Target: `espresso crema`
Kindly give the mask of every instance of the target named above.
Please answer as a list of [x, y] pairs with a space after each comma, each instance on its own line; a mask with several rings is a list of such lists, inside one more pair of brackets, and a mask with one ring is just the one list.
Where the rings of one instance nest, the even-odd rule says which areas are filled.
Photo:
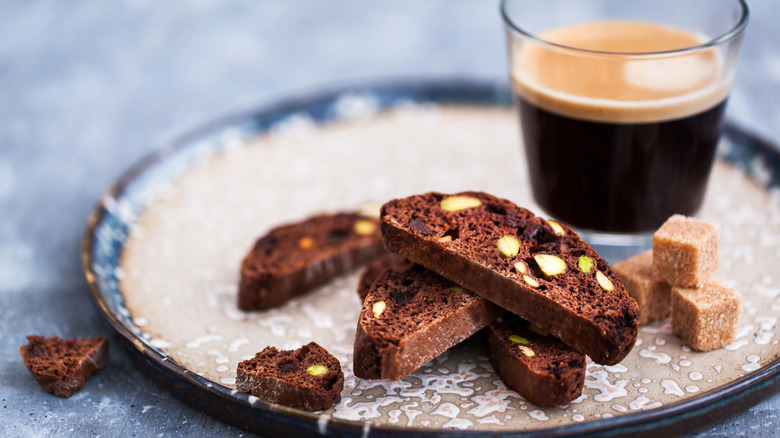
[[530, 40], [521, 46], [513, 58], [512, 76], [516, 92], [530, 103], [557, 113], [587, 120], [611, 122], [650, 122], [685, 117], [711, 108], [725, 99], [728, 93], [731, 78], [721, 78], [722, 58], [717, 48], [667, 54], [631, 56], [636, 54], [679, 50], [700, 45], [704, 40], [702, 36], [681, 29], [649, 23], [629, 21], [605, 21], [557, 28], [540, 34], [540, 39], [556, 44], [595, 52], [589, 53], [565, 48], [539, 44]]

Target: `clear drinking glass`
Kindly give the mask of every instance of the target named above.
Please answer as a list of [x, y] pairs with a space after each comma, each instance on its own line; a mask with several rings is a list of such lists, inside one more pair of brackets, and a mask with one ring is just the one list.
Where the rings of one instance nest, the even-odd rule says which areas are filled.
[[510, 70], [535, 201], [551, 216], [575, 227], [592, 245], [641, 245], [672, 214], [694, 215], [701, 205], [723, 125], [723, 116], [729, 91], [735, 72], [741, 39], [748, 20], [748, 7], [742, 0], [502, 0], [501, 9], [507, 35]]

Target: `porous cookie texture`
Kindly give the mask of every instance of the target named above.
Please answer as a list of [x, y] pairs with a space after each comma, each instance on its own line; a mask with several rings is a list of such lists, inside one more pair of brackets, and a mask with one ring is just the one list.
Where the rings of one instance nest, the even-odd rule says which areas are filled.
[[673, 215], [654, 233], [653, 244], [653, 275], [656, 280], [666, 282], [674, 286], [687, 287], [698, 287], [703, 285], [718, 268], [718, 254], [720, 229], [718, 225], [701, 220], [680, 215]]
[[567, 225], [543, 219], [509, 201], [481, 192], [464, 192], [451, 195], [431, 192], [424, 194], [393, 200], [382, 206], [381, 227], [387, 250], [400, 254], [448, 278], [546, 330], [573, 348], [586, 354], [599, 364], [616, 364], [626, 356], [636, 342], [638, 306], [628, 294], [618, 276], [604, 260]]
[[35, 335], [27, 336], [28, 344], [20, 347], [19, 352], [26, 366], [43, 389], [47, 392], [60, 397], [68, 398], [83, 387], [87, 378], [94, 374], [105, 366], [108, 360], [108, 340], [100, 337], [75, 339], [62, 339], [56, 336], [47, 338]]
[[586, 371], [586, 356], [572, 349], [548, 333], [510, 313], [506, 313], [490, 324], [484, 331], [487, 338], [487, 347], [491, 364], [506, 384], [528, 400], [544, 407], [555, 407], [565, 405], [581, 395]]
[[670, 316], [671, 296], [671, 287], [668, 283], [654, 280], [652, 273], [653, 255], [652, 249], [617, 263], [613, 267], [623, 282], [630, 296], [637, 302], [639, 309], [638, 324], [644, 324], [662, 320]]
[[387, 269], [402, 270], [407, 269], [412, 264], [402, 256], [398, 254], [387, 253], [371, 262], [364, 269], [358, 281], [357, 289], [357, 293], [362, 303], [363, 302], [375, 280]]
[[384, 253], [377, 220], [352, 212], [332, 214], [320, 214], [300, 222], [279, 226], [258, 240], [242, 262], [238, 296], [238, 307], [244, 310], [266, 309], [281, 305], [293, 297], [308, 291]]
[[700, 351], [710, 351], [726, 346], [735, 340], [739, 321], [742, 313], [741, 304], [741, 293], [729, 287], [717, 278], [710, 278], [702, 288], [687, 288], [673, 287], [671, 300], [672, 328], [675, 334], [693, 349]]
[[356, 331], [353, 356], [354, 374], [362, 379], [402, 379], [432, 359], [476, 333], [496, 318], [500, 312], [499, 308], [486, 300], [474, 295], [460, 286], [419, 265], [408, 264], [402, 269], [386, 269], [373, 284], [363, 303]]
[[344, 382], [344, 376], [339, 361], [326, 350], [314, 341], [296, 350], [279, 350], [272, 346], [267, 347], [253, 358], [239, 363], [237, 370], [236, 386], [239, 391], [245, 392], [267, 401], [307, 411], [321, 411], [331, 407], [340, 401]]

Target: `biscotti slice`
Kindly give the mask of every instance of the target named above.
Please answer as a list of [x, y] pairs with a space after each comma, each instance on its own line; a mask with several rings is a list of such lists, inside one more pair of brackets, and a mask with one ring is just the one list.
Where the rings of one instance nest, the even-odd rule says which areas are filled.
[[435, 357], [479, 331], [497, 317], [500, 312], [498, 307], [487, 301], [470, 293], [456, 284], [418, 265], [409, 264], [405, 270], [387, 269], [376, 279], [363, 303], [357, 327], [353, 353], [354, 375], [364, 379], [402, 379]]
[[508, 201], [481, 192], [465, 192], [452, 195], [429, 193], [391, 201], [382, 206], [381, 226], [386, 248], [428, 268], [541, 327], [573, 348], [586, 354], [599, 364], [616, 364], [626, 356], [636, 341], [638, 307], [609, 265], [568, 226], [540, 218]]
[[314, 341], [296, 350], [279, 350], [272, 346], [267, 347], [253, 358], [239, 363], [237, 369], [236, 385], [238, 390], [270, 402], [308, 411], [321, 411], [331, 407], [340, 401], [344, 380], [344, 376], [339, 361], [326, 350]]
[[487, 341], [487, 348], [491, 363], [498, 374], [507, 385], [528, 400], [544, 407], [555, 407], [565, 405], [580, 396], [583, 389], [586, 365], [585, 355], [572, 349], [545, 331], [510, 313], [506, 313], [490, 324], [485, 330]]
[[19, 351], [25, 365], [42, 388], [47, 392], [60, 397], [68, 398], [84, 386], [86, 379], [104, 367], [108, 359], [108, 341], [104, 338], [61, 339], [56, 336], [47, 338], [35, 335], [27, 336], [28, 344], [20, 347]]
[[412, 263], [399, 254], [387, 253], [386, 254], [372, 261], [366, 266], [361, 274], [357, 287], [357, 293], [362, 303], [376, 279], [387, 269], [393, 269], [398, 271], [408, 269]]
[[381, 238], [376, 219], [362, 216], [357, 213], [320, 214], [300, 222], [277, 227], [258, 240], [242, 262], [238, 298], [238, 307], [244, 310], [265, 309], [281, 305], [293, 297], [325, 283], [337, 276], [384, 253]]

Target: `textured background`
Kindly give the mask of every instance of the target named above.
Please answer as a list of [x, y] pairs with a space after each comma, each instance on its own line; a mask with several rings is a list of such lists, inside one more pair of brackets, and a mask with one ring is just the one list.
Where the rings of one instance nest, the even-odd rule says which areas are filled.
[[[0, 308], [3, 312], [0, 321], [0, 436], [78, 435], [229, 435], [241, 431], [181, 404], [134, 369], [114, 337], [110, 369], [91, 379], [85, 389], [67, 401], [44, 394], [26, 371], [16, 351], [28, 333], [67, 336], [110, 335], [90, 301], [80, 265], [79, 248], [86, 217], [102, 192], [130, 165], [179, 132], [224, 113], [331, 86], [393, 78], [475, 78], [507, 82], [503, 34], [496, 1], [444, 0], [378, 2], [297, 0], [229, 2], [205, 0], [159, 2], [136, 0], [119, 2], [6, 0], [0, 4]], [[750, 130], [775, 141], [780, 140], [780, 3], [775, 0], [750, 0], [753, 15], [744, 44], [738, 77], [728, 111], [731, 118]], [[780, 429], [780, 396], [776, 396], [745, 413], [700, 433], [707, 436], [774, 434]]]

